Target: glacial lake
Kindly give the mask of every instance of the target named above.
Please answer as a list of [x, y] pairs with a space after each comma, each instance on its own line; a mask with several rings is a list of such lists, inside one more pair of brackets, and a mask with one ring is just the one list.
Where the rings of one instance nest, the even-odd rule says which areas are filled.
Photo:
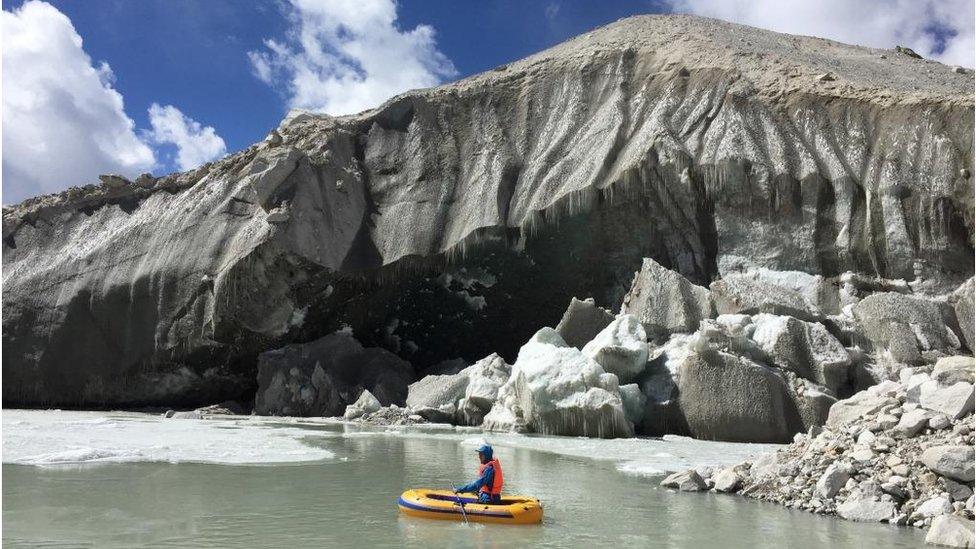
[[[138, 413], [3, 410], [3, 543], [5, 547], [528, 547], [789, 548], [922, 547], [922, 530], [879, 524], [857, 524], [796, 511], [735, 496], [678, 493], [658, 487], [664, 471], [711, 464], [731, 464], [775, 447], [695, 441], [683, 438], [610, 440], [486, 434], [476, 430], [446, 427], [402, 428], [361, 427], [332, 421], [242, 417], [201, 420], [179, 420]], [[415, 487], [444, 488], [473, 479], [476, 468], [475, 447], [483, 438], [494, 444], [505, 473], [507, 493], [537, 496], [544, 504], [545, 520], [538, 526], [472, 525], [399, 516], [395, 500], [404, 489]]]

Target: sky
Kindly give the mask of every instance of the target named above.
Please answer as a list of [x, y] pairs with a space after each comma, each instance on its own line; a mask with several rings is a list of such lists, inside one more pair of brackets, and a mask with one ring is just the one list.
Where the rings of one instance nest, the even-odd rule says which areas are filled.
[[132, 178], [145, 171], [158, 175], [193, 168], [260, 141], [292, 107], [343, 115], [375, 107], [396, 93], [459, 79], [524, 57], [592, 29], [630, 15], [674, 12], [699, 14], [783, 32], [818, 36], [875, 47], [909, 46], [922, 55], [953, 65], [974, 66], [974, 0], [570, 0], [472, 1], [428, 0], [75, 0], [3, 0], [0, 31], [2, 58], [2, 200], [5, 205], [72, 186], [97, 182], [98, 174], [119, 173]]

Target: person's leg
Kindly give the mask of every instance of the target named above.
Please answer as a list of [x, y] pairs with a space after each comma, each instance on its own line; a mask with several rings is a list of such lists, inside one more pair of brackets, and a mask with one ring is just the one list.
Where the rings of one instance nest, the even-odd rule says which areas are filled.
[[485, 504], [490, 504], [491, 502], [491, 495], [485, 492], [480, 492], [478, 498], [479, 502]]

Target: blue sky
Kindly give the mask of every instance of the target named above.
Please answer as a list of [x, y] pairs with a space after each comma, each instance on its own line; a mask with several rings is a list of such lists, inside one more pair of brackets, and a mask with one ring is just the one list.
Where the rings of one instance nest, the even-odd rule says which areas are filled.
[[[259, 141], [293, 105], [334, 113], [355, 112], [407, 88], [425, 86], [468, 76], [534, 53], [586, 31], [629, 15], [677, 11], [703, 14], [786, 32], [809, 34], [880, 47], [905, 44], [950, 63], [973, 66], [973, 0], [793, 0], [604, 0], [599, 2], [558, 0], [485, 2], [434, 0], [259, 0], [246, 2], [231, 0], [51, 0], [45, 3], [3, 2], [3, 40], [3, 203], [94, 181], [99, 173], [118, 172], [131, 176], [147, 170], [157, 175], [194, 166]], [[82, 39], [80, 48], [70, 42], [72, 34]], [[313, 37], [311, 50], [299, 36]], [[362, 51], [362, 56], [349, 59], [348, 51]], [[885, 18], [871, 17], [883, 9]]]

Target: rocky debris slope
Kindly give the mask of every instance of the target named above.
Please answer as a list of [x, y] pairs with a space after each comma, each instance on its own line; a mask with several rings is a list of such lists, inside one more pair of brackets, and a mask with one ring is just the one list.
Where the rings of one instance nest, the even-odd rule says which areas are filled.
[[959, 547], [971, 547], [973, 542], [974, 482], [973, 357], [957, 356], [940, 359], [934, 366], [906, 367], [900, 371], [898, 381], [887, 380], [832, 405], [826, 427], [812, 427], [807, 434], [797, 434], [793, 443], [778, 452], [726, 469], [684, 473], [667, 478], [661, 485], [689, 491], [711, 489], [779, 503], [794, 508], [859, 521], [882, 522], [931, 528], [928, 541]]
[[[421, 369], [457, 355], [471, 362], [496, 351], [510, 360], [539, 326], [554, 326], [571, 296], [592, 296], [600, 306], [618, 311], [633, 273], [647, 256], [699, 285], [726, 279], [713, 290], [719, 313], [763, 311], [815, 322], [801, 299], [767, 307], [746, 281], [729, 282], [729, 273], [762, 268], [832, 277], [848, 270], [869, 277], [916, 279], [931, 295], [948, 291], [973, 274], [973, 76], [930, 61], [813, 38], [792, 36], [691, 16], [646, 16], [622, 20], [515, 63], [438, 88], [408, 92], [371, 111], [342, 118], [293, 112], [263, 142], [193, 171], [156, 179], [107, 177], [104, 184], [33, 199], [3, 210], [3, 398], [5, 405], [198, 405], [253, 394], [259, 353], [292, 343], [313, 341], [349, 324], [365, 347], [383, 346]], [[689, 306], [681, 315], [639, 318], [656, 341], [658, 326], [694, 331], [694, 317], [708, 307], [677, 290], [666, 297]], [[935, 348], [951, 343], [937, 333], [919, 332]]]

